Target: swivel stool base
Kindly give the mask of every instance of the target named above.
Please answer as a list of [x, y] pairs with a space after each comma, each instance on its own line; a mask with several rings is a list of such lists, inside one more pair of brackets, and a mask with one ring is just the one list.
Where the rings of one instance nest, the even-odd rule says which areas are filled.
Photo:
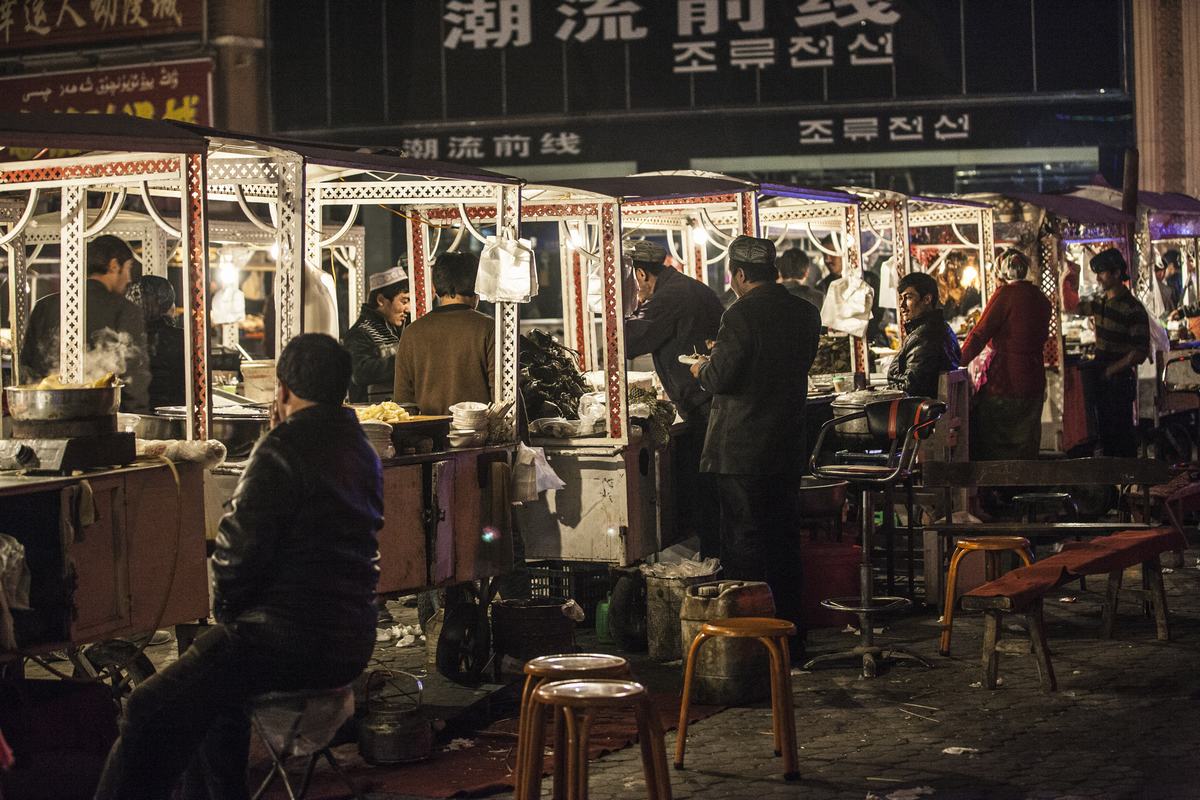
[[875, 678], [882, 662], [905, 660], [914, 661], [926, 667], [933, 667], [932, 663], [905, 648], [898, 646], [880, 646], [874, 644], [871, 617], [876, 614], [899, 611], [909, 606], [910, 602], [906, 597], [871, 597], [868, 607], [864, 605], [860, 597], [830, 598], [821, 602], [821, 606], [836, 611], [858, 614], [860, 636], [858, 645], [848, 650], [816, 656], [805, 663], [802, 667], [807, 670], [819, 664], [862, 658], [862, 678]]

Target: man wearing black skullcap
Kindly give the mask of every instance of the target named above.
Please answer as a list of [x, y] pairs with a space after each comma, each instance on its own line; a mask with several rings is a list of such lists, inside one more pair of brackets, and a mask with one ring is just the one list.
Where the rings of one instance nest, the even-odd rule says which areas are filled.
[[664, 264], [667, 252], [660, 244], [639, 239], [626, 245], [624, 253], [632, 259], [640, 302], [635, 313], [625, 321], [626, 354], [630, 358], [651, 353], [656, 372], [665, 390], [686, 423], [683, 431], [673, 438], [674, 493], [682, 530], [690, 530], [699, 536], [702, 557], [719, 556], [718, 507], [713, 479], [699, 470], [712, 396], [679, 360], [679, 356], [707, 352], [707, 342], [716, 338], [724, 308], [714, 291], [702, 283]]
[[1104, 455], [1112, 457], [1137, 457], [1137, 440], [1134, 427], [1133, 404], [1137, 391], [1136, 367], [1148, 358], [1151, 352], [1149, 318], [1145, 308], [1124, 283], [1129, 278], [1125, 260], [1119, 250], [1110, 247], [1094, 256], [1089, 263], [1103, 292], [1093, 297], [1081, 300], [1077, 309], [1080, 314], [1094, 316], [1096, 338], [1091, 404], [1097, 416], [1097, 427]]
[[[725, 312], [711, 356], [692, 367], [702, 386], [714, 396], [700, 469], [716, 474], [721, 508], [721, 558], [726, 578], [767, 581], [775, 599], [777, 616], [798, 623], [801, 609], [801, 568], [795, 527], [797, 491], [806, 456], [804, 418], [808, 376], [818, 346], [820, 314], [812, 304], [790, 294], [777, 280], [774, 244], [769, 240], [740, 235], [731, 243], [728, 256], [732, 287], [740, 299]], [[803, 646], [800, 638], [794, 640], [793, 654], [800, 657]]]

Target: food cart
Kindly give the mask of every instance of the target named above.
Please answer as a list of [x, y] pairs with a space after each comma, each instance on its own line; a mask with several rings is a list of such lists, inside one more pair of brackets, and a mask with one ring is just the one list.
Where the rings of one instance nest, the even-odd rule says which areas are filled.
[[[55, 428], [78, 421], [13, 419], [5, 422], [37, 425], [40, 439], [8, 438], [0, 442], [7, 469], [0, 474], [0, 528], [23, 546], [31, 572], [30, 609], [6, 609], [5, 622], [14, 633], [2, 648], [11, 656], [30, 655], [204, 618], [208, 613], [208, 585], [204, 557], [201, 468], [197, 465], [134, 460], [132, 436], [95, 430]], [[0, 144], [21, 160], [0, 163], [0, 194], [9, 200], [0, 216], [0, 242], [7, 256], [10, 329], [23, 332], [30, 311], [25, 247], [20, 241], [44, 201], [52, 198], [61, 205], [54, 228], [60, 243], [60, 373], [64, 382], [77, 385], [85, 379], [85, 255], [87, 239], [107, 226], [120, 213], [125, 198], [139, 195], [152, 207], [152, 192], [170, 196], [178, 209], [174, 231], [180, 241], [189, 306], [196, 310], [187, 327], [189, 434], [200, 439], [207, 433], [207, 385], [197, 377], [206, 373], [204, 179], [205, 141], [170, 124], [130, 118], [0, 114]], [[89, 212], [89, 195], [103, 197], [95, 217]], [[99, 668], [82, 657], [75, 665], [89, 672]], [[14, 359], [11, 379], [21, 381], [19, 362]], [[115, 423], [115, 413], [88, 424]], [[27, 464], [38, 469], [12, 469]]]
[[[1128, 233], [1135, 219], [1117, 208], [1082, 197], [1012, 192], [992, 198], [997, 208], [996, 249], [1015, 247], [1030, 255], [1036, 283], [1052, 303], [1050, 331], [1045, 350], [1047, 388], [1042, 427], [1041, 449], [1066, 453], [1089, 446], [1095, 434], [1087, 414], [1080, 365], [1084, 352], [1095, 339], [1086, 319], [1075, 315], [1069, 298], [1064, 298], [1064, 279], [1074, 282], [1069, 292], [1082, 297], [1095, 282], [1086, 266], [1092, 252], [1115, 246], [1128, 257]], [[985, 272], [985, 286], [994, 287], [998, 279], [993, 268]], [[1079, 268], [1075, 273], [1068, 264]]]

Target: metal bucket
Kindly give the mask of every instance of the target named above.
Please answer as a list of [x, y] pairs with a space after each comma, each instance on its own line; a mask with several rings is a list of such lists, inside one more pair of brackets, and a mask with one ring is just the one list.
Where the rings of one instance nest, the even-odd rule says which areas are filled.
[[712, 574], [688, 578], [646, 576], [647, 596], [647, 638], [649, 657], [659, 661], [672, 661], [681, 659], [683, 655], [679, 624], [681, 607], [687, 589], [698, 584], [712, 581], [720, 575], [720, 570]]
[[[699, 703], [729, 705], [747, 704], [766, 698], [770, 692], [768, 652], [760, 642], [750, 639], [713, 638], [704, 643], [698, 654], [694, 677], [694, 700]], [[679, 616], [679, 634], [688, 648], [703, 624], [714, 619], [734, 617], [772, 617], [776, 614], [773, 597], [767, 583], [744, 581], [718, 581], [689, 586], [683, 598]]]
[[13, 386], [5, 388], [10, 415], [17, 420], [70, 420], [109, 416], [115, 414], [120, 406], [121, 396], [120, 384], [108, 387], [94, 388], [44, 389], [33, 386]]
[[[357, 727], [359, 752], [366, 762], [373, 765], [392, 765], [416, 762], [429, 759], [433, 755], [434, 733], [430, 720], [425, 717], [422, 707], [423, 683], [419, 678], [408, 673], [377, 670], [368, 674], [364, 694], [365, 713], [358, 720]], [[398, 674], [411, 678], [416, 683], [416, 695], [400, 689], [403, 700], [397, 702], [371, 698], [372, 681], [378, 676], [394, 686], [393, 678]]]
[[[835, 418], [846, 416], [863, 411], [868, 403], [884, 400], [898, 399], [906, 396], [903, 391], [885, 388], [873, 390], [868, 388], [839, 394], [830, 404]], [[854, 439], [866, 439], [870, 437], [867, 421], [865, 417], [839, 425], [836, 430], [840, 437]]]

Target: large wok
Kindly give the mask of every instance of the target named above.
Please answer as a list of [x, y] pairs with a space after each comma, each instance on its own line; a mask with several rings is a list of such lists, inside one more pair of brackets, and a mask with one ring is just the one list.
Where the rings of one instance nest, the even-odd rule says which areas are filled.
[[[247, 456], [257, 441], [269, 429], [269, 416], [265, 411], [261, 414], [233, 413], [214, 410], [210, 422], [210, 437], [222, 441], [228, 452], [228, 460], [238, 460]], [[156, 408], [156, 415], [139, 415], [135, 431], [138, 438], [147, 439], [185, 439], [185, 409], [181, 406]]]
[[121, 388], [119, 384], [111, 387], [55, 389], [32, 386], [5, 387], [9, 411], [14, 419], [50, 421], [73, 420], [109, 416], [117, 412], [121, 399]]

